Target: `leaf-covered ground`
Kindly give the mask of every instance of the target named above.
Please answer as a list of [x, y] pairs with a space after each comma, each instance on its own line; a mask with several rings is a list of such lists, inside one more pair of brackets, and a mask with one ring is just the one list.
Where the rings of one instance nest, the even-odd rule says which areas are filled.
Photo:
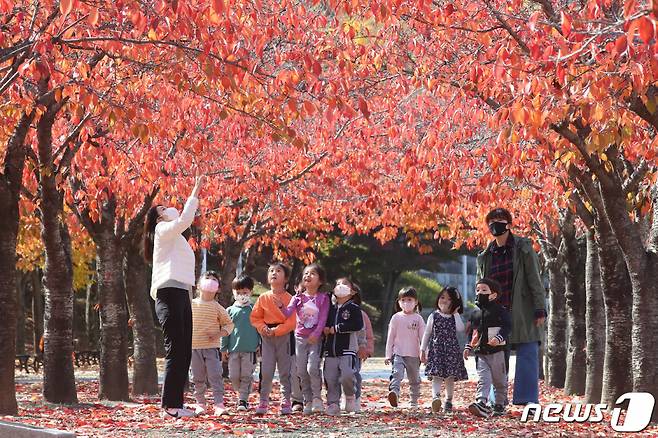
[[[328, 437], [407, 436], [483, 437], [578, 436], [586, 437], [633, 436], [658, 436], [658, 426], [652, 426], [640, 434], [617, 434], [611, 429], [609, 418], [600, 423], [569, 424], [565, 423], [524, 423], [520, 421], [521, 411], [520, 407], [511, 407], [507, 416], [488, 419], [478, 419], [469, 414], [465, 407], [473, 400], [476, 381], [459, 382], [456, 387], [454, 414], [433, 415], [430, 411], [431, 383], [423, 380], [421, 401], [424, 405], [422, 409], [412, 410], [408, 408], [408, 387], [404, 384], [401, 408], [391, 408], [386, 401], [387, 380], [380, 378], [365, 379], [363, 401], [365, 405], [362, 413], [333, 417], [318, 414], [310, 415], [296, 414], [284, 417], [278, 416], [279, 388], [276, 384], [272, 396], [274, 407], [268, 415], [259, 417], [250, 412], [240, 413], [234, 410], [235, 397], [230, 385], [226, 383], [226, 401], [231, 414], [220, 418], [208, 416], [177, 420], [160, 418], [159, 397], [137, 399], [130, 403], [99, 402], [97, 398], [98, 382], [91, 377], [96, 371], [92, 369], [84, 372], [85, 377], [78, 384], [79, 405], [73, 406], [61, 406], [44, 403], [41, 395], [42, 385], [38, 380], [20, 379], [17, 388], [20, 407], [19, 417], [0, 417], [0, 420], [24, 422], [45, 427], [75, 431], [81, 437], [97, 437], [224, 436], [274, 436], [287, 437], [320, 436]], [[541, 386], [541, 404], [579, 401], [565, 396], [560, 390]], [[380, 360], [369, 363], [368, 375], [387, 373]], [[256, 403], [255, 392], [250, 402]], [[188, 395], [189, 404], [194, 400]]]

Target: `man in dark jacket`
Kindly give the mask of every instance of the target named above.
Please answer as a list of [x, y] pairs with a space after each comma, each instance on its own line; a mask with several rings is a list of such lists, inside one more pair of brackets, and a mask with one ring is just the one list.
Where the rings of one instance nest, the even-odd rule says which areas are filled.
[[477, 279], [488, 278], [498, 281], [501, 285], [500, 304], [511, 312], [512, 326], [509, 342], [516, 347], [516, 363], [513, 396], [513, 403], [519, 405], [538, 403], [539, 389], [539, 376], [538, 351], [542, 328], [546, 316], [545, 305], [545, 292], [540, 277], [538, 257], [529, 239], [513, 235], [510, 230], [512, 222], [512, 216], [506, 209], [498, 208], [489, 212], [485, 219], [491, 233], [495, 238], [477, 258]]

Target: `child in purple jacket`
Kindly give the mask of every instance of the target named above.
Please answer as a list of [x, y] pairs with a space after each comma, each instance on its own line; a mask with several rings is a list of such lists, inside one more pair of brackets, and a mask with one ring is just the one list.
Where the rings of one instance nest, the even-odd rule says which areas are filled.
[[330, 305], [329, 295], [318, 291], [327, 278], [324, 269], [315, 263], [305, 267], [303, 272], [301, 286], [302, 290], [295, 295], [286, 308], [280, 303], [281, 312], [288, 318], [294, 311], [296, 315], [295, 344], [297, 370], [300, 376], [304, 401], [304, 413], [309, 414], [313, 412], [324, 412], [324, 406], [321, 396], [322, 382], [320, 370], [321, 354], [321, 338], [326, 321]]

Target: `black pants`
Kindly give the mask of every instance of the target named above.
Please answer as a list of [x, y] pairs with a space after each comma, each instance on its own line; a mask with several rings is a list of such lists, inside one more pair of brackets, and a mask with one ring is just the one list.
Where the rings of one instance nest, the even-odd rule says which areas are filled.
[[166, 354], [165, 359], [165, 371], [162, 395], [162, 407], [169, 408], [183, 408], [184, 386], [188, 379], [188, 371], [190, 366], [192, 351], [192, 313], [188, 290], [176, 288], [164, 288], [157, 291], [157, 298], [155, 306], [157, 316], [163, 330]]

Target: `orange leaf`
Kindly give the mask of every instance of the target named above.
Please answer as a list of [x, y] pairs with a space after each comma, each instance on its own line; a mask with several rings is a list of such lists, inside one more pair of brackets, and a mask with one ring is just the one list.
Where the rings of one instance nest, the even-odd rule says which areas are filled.
[[98, 23], [99, 19], [99, 12], [97, 8], [92, 8], [90, 11], [88, 18], [88, 23], [93, 26], [94, 26]]
[[638, 20], [638, 25], [640, 37], [644, 42], [648, 44], [652, 39], [654, 35], [654, 26], [653, 21], [646, 17], [643, 17]]
[[60, 3], [60, 11], [63, 15], [67, 15], [71, 12], [73, 8], [73, 4], [74, 0], [61, 0]]
[[570, 18], [566, 13], [562, 12], [561, 13], [561, 26], [562, 32], [565, 37], [567, 37], [570, 35], [572, 27]]
[[370, 116], [370, 112], [367, 103], [363, 97], [360, 97], [358, 103], [359, 109], [367, 120]]

